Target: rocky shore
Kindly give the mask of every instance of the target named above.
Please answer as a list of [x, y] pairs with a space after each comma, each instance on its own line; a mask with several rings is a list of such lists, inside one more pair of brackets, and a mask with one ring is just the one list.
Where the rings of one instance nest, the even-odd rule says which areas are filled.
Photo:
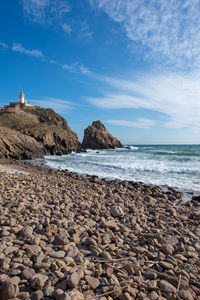
[[37, 300], [41, 299], [58, 300], [69, 299], [77, 300], [88, 299], [110, 300], [114, 299], [127, 300], [136, 299], [147, 300], [182, 299], [187, 300], [200, 299], [200, 202], [198, 197], [187, 203], [180, 201], [182, 194], [172, 189], [164, 193], [159, 186], [147, 186], [141, 183], [128, 182], [116, 180], [111, 181], [99, 180], [95, 176], [82, 177], [76, 174], [65, 171], [53, 171], [42, 166], [38, 167], [25, 163], [10, 160], [0, 162], [0, 202], [1, 206], [0, 221], [0, 300], [14, 299]]

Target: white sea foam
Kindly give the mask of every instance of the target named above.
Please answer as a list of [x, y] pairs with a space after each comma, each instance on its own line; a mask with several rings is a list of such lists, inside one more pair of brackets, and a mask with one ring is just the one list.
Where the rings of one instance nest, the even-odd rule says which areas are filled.
[[67, 169], [70, 171], [85, 174], [96, 175], [100, 177], [108, 178], [112, 179], [116, 178], [124, 180], [141, 181], [148, 184], [165, 185], [179, 188], [183, 190], [189, 190], [200, 191], [200, 146], [131, 146], [131, 149], [97, 150], [89, 150], [85, 153], [72, 153], [72, 154], [59, 157], [55, 156], [46, 156], [45, 159], [46, 164], [50, 167], [58, 169]]

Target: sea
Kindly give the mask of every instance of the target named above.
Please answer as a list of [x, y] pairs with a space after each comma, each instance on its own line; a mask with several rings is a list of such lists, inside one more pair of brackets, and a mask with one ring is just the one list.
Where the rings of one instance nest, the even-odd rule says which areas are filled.
[[[124, 149], [100, 150], [89, 150], [85, 153], [73, 153], [63, 156], [47, 156], [42, 161], [49, 167], [62, 170], [66, 169], [69, 171], [81, 174], [96, 175], [101, 178], [126, 180], [148, 184], [158, 185], [162, 187], [172, 187], [182, 191], [191, 192], [200, 192], [200, 145], [128, 145], [128, 147]], [[41, 162], [41, 160], [37, 160], [37, 162]]]

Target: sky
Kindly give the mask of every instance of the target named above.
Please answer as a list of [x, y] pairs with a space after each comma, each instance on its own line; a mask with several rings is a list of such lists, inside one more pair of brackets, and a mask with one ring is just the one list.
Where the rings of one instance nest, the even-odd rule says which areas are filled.
[[53, 0], [13, 0], [11, 1], [0, 1], [0, 107], [12, 101], [17, 101], [21, 88], [30, 104], [52, 108], [66, 119], [72, 130], [76, 132], [82, 142], [84, 129], [95, 120], [101, 120], [112, 134], [126, 144], [200, 144], [200, 0]]

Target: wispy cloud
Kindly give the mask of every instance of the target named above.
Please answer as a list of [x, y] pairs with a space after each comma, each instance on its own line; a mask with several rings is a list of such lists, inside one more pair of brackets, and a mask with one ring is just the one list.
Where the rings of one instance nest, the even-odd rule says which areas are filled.
[[147, 129], [152, 127], [156, 125], [156, 122], [153, 120], [145, 118], [139, 118], [135, 120], [137, 121], [118, 120], [107, 120], [106, 123], [107, 123], [120, 126], [129, 127], [134, 127], [138, 128]]
[[64, 23], [63, 22], [62, 27], [65, 33], [70, 34], [72, 31], [71, 27], [68, 25], [70, 24]]
[[84, 64], [80, 64], [77, 62], [71, 65], [68, 65], [66, 64], [62, 66], [63, 69], [68, 71], [72, 73], [80, 73], [84, 75], [88, 76], [92, 74], [92, 71], [88, 68], [83, 65]]
[[88, 23], [85, 21], [81, 23], [78, 30], [78, 37], [81, 39], [88, 40], [92, 40], [93, 36], [93, 34], [89, 27]]
[[18, 43], [14, 43], [12, 47], [12, 50], [16, 52], [23, 53], [21, 54], [26, 54], [32, 56], [40, 58], [44, 57], [43, 53], [39, 50], [36, 49], [30, 50], [25, 49], [22, 44]]
[[4, 48], [4, 49], [8, 48], [8, 45], [5, 43], [1, 41], [0, 42], [0, 48]]
[[179, 74], [153, 75], [148, 74], [137, 76], [137, 78], [133, 80], [126, 80], [118, 78], [113, 78], [105, 77], [100, 79], [108, 84], [110, 92], [106, 93], [101, 97], [86, 98], [90, 103], [103, 109], [121, 109], [125, 108], [140, 109], [147, 109], [161, 113], [164, 120], [162, 125], [169, 128], [200, 128], [200, 120], [199, 116], [200, 106], [200, 73], [183, 75]]
[[63, 15], [64, 15], [70, 11], [70, 7], [67, 1], [57, 0], [20, 0], [23, 7], [23, 9], [26, 15], [31, 21], [45, 25], [46, 24], [54, 22], [52, 21], [57, 21], [62, 19]]
[[60, 113], [64, 113], [70, 110], [74, 109], [75, 104], [74, 103], [67, 100], [58, 98], [47, 97], [43, 99], [31, 99], [30, 102], [31, 104], [48, 108], [52, 108], [53, 109], [57, 112]]
[[200, 24], [199, 20], [200, 2], [199, 0], [183, 0], [179, 1], [173, 0], [150, 0], [152, 1], [140, 0], [88, 0], [96, 9], [104, 12], [114, 21], [122, 25], [126, 33], [127, 38], [133, 43], [132, 48], [136, 52], [142, 51], [144, 55], [152, 57], [156, 59], [156, 61], [166, 59], [167, 63], [172, 63], [178, 65], [183, 65], [187, 62], [194, 64], [200, 64]]

